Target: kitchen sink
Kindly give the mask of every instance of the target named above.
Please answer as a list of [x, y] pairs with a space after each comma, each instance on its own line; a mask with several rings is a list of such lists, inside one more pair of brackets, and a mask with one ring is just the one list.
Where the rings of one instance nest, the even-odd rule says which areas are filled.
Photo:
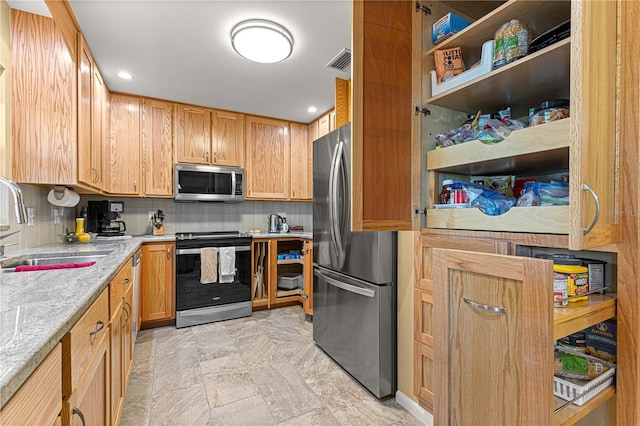
[[104, 258], [110, 254], [110, 251], [91, 251], [93, 252], [66, 253], [68, 252], [56, 253], [41, 253], [30, 255], [20, 257], [16, 259], [9, 259], [0, 263], [1, 268], [1, 272], [14, 272], [16, 267], [26, 265], [30, 266], [39, 265], [47, 265], [73, 263], [97, 261]]

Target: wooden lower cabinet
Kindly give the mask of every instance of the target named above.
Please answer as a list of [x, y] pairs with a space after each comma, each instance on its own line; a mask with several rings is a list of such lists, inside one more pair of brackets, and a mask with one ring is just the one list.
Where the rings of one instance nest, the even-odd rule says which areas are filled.
[[175, 242], [160, 242], [158, 243], [146, 243], [142, 245], [141, 278], [141, 301], [142, 327], [147, 328], [158, 325], [164, 325], [175, 320]]
[[[301, 303], [305, 314], [313, 315], [313, 241], [294, 237], [276, 237], [274, 238], [254, 238], [252, 246], [252, 266], [254, 281], [251, 286], [257, 285], [258, 279], [261, 291], [256, 292], [254, 287], [252, 302], [253, 309], [276, 308]], [[290, 290], [278, 289], [278, 276], [284, 274], [300, 274], [302, 278], [302, 287]], [[290, 251], [302, 253], [302, 258], [294, 259], [278, 259], [278, 254], [288, 253]]]
[[110, 415], [114, 425], [118, 422], [121, 409], [124, 398], [123, 387], [124, 389], [122, 372], [123, 364], [122, 354], [123, 352], [123, 325], [122, 302], [117, 308], [117, 312], [111, 322], [110, 327], [110, 387], [111, 391], [110, 398]]
[[429, 411], [433, 413], [434, 399], [434, 384], [433, 380], [434, 352], [434, 284], [433, 269], [435, 264], [431, 255], [435, 247], [455, 249], [466, 249], [486, 253], [496, 253], [509, 254], [512, 250], [511, 243], [480, 238], [454, 238], [438, 235], [420, 234], [416, 232], [415, 248], [417, 253], [415, 268], [416, 279], [414, 293], [414, 393], [418, 398], [420, 405]]
[[553, 407], [553, 308], [551, 296], [553, 292], [552, 262], [529, 258], [488, 254], [467, 251], [434, 249], [433, 255], [435, 288], [434, 293], [434, 374], [436, 388], [450, 391], [437, 393], [434, 406], [435, 424], [552, 425]]
[[125, 295], [123, 309], [125, 317], [124, 322], [122, 326], [123, 330], [123, 345], [122, 349], [123, 355], [122, 357], [123, 361], [122, 371], [123, 377], [123, 395], [126, 395], [127, 386], [133, 363], [133, 346], [134, 342], [133, 337], [133, 325], [134, 321], [133, 314], [133, 288], [132, 285]]
[[54, 348], [0, 411], [0, 424], [8, 426], [15, 425], [51, 425], [56, 423], [60, 418], [59, 414], [62, 407], [62, 380], [61, 376], [62, 366], [62, 344], [57, 344]]
[[102, 425], [107, 426], [111, 425], [110, 410], [110, 368], [109, 363], [110, 359], [109, 348], [110, 340], [108, 336], [109, 325], [98, 339], [97, 350], [77, 385], [72, 394], [63, 400], [62, 415], [62, 425], [67, 426]]

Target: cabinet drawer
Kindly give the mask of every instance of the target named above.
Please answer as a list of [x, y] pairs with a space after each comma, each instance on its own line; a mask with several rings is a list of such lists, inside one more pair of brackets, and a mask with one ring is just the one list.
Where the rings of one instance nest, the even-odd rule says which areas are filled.
[[49, 425], [54, 423], [60, 412], [62, 405], [62, 353], [61, 344], [58, 344], [37, 368], [0, 411], [0, 425]]
[[105, 289], [97, 299], [68, 333], [62, 339], [63, 349], [63, 395], [67, 396], [71, 394], [81, 376], [95, 352], [97, 351], [102, 340], [106, 334], [109, 317], [109, 310], [108, 289]]
[[130, 258], [113, 279], [110, 283], [109, 288], [109, 314], [111, 320], [120, 308], [126, 293], [131, 289], [133, 284], [132, 275], [132, 261]]

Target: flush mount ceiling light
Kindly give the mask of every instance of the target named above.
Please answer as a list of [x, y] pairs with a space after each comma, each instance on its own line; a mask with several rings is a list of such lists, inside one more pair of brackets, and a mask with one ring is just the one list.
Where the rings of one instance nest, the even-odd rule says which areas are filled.
[[241, 22], [234, 27], [231, 32], [231, 40], [234, 50], [243, 57], [252, 61], [262, 63], [274, 63], [282, 61], [290, 56], [293, 46], [293, 40], [291, 35], [287, 29], [280, 25], [271, 21], [255, 19]]

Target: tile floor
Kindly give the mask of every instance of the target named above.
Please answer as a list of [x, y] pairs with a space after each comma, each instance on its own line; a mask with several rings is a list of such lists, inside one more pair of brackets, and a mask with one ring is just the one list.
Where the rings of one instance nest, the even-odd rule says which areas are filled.
[[135, 348], [133, 365], [121, 418], [121, 425], [365, 425], [420, 425], [419, 421], [397, 404], [393, 398], [380, 402], [356, 382], [312, 342], [312, 323], [306, 319], [299, 305], [285, 308], [256, 312], [250, 317], [180, 329], [168, 327], [140, 331]]

